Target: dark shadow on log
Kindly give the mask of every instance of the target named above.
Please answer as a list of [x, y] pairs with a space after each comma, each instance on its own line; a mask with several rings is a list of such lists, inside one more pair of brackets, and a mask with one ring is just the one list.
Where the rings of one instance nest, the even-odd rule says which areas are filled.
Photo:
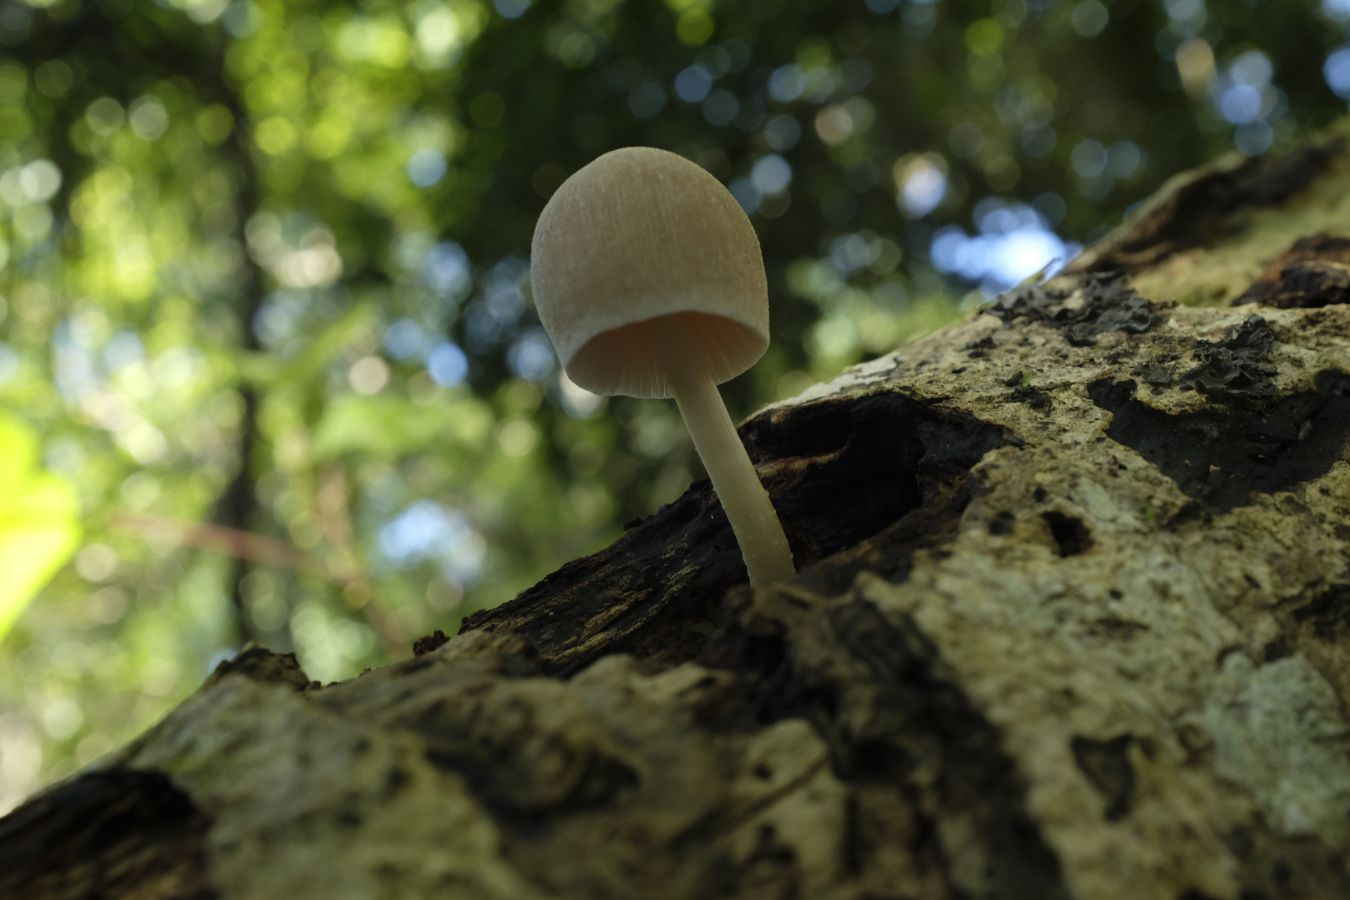
[[1107, 433], [1112, 439], [1139, 452], [1207, 510], [1220, 513], [1250, 503], [1252, 494], [1286, 490], [1324, 475], [1344, 454], [1350, 435], [1350, 374], [1330, 370], [1317, 376], [1314, 391], [1261, 402], [1233, 402], [1231, 391], [1227, 404], [1190, 413], [1171, 415], [1136, 399], [1134, 381], [1101, 380], [1088, 387], [1094, 403], [1114, 414]]
[[[865, 819], [896, 808], [913, 810], [918, 819], [911, 851], [931, 873], [971, 868], [953, 859], [976, 860], [991, 896], [1057, 898], [1069, 896], [1058, 861], [1025, 811], [1025, 782], [1001, 747], [999, 732], [973, 704], [949, 672], [938, 651], [911, 619], [886, 615], [852, 591], [832, 599], [826, 609], [779, 591], [767, 597], [737, 596], [735, 620], [710, 643], [703, 664], [732, 671], [754, 707], [754, 722], [767, 723], [804, 717], [828, 743], [834, 772], [855, 791], [855, 814]], [[848, 834], [846, 852], [861, 871], [892, 850], [868, 840], [869, 827]], [[958, 847], [944, 840], [937, 824], [960, 821], [968, 838]]]
[[205, 838], [210, 822], [164, 774], [120, 769], [81, 775], [36, 798], [0, 821], [0, 897], [4, 900], [61, 900], [108, 897], [173, 897], [185, 900], [214, 900], [218, 894], [210, 885], [206, 861]]

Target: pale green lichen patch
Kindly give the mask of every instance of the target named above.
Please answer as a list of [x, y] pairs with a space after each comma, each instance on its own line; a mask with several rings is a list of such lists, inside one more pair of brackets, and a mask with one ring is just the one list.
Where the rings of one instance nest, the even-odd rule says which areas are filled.
[[1214, 681], [1205, 704], [1204, 723], [1213, 741], [1216, 773], [1253, 797], [1267, 822], [1278, 831], [1292, 837], [1316, 837], [1330, 846], [1350, 838], [1350, 764], [1343, 747], [1350, 730], [1336, 695], [1321, 675], [1300, 657], [1290, 657], [1259, 665], [1244, 653], [1234, 652], [1225, 657], [1220, 678]]
[[228, 897], [385, 897], [391, 884], [398, 885], [402, 896], [466, 896], [520, 900], [548, 896], [526, 880], [499, 854], [500, 831], [461, 778], [440, 771], [428, 763], [419, 744], [406, 735], [380, 733], [331, 713], [286, 687], [230, 675], [196, 694], [153, 730], [121, 764], [166, 773], [213, 821], [207, 837], [212, 882]]

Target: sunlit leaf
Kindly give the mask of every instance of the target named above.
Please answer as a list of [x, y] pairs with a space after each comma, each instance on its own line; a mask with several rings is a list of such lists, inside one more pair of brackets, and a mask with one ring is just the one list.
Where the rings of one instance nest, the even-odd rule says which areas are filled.
[[4, 638], [14, 622], [43, 584], [68, 560], [78, 543], [80, 531], [77, 500], [72, 486], [56, 476], [40, 469], [37, 464], [37, 441], [33, 431], [15, 418], [0, 415], [0, 639]]

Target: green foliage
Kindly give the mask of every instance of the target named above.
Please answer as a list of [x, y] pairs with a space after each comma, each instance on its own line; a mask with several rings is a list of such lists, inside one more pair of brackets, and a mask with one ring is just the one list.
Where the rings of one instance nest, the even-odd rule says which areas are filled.
[[[335, 679], [407, 652], [412, 638], [503, 600], [568, 560], [602, 546], [629, 520], [676, 496], [698, 472], [670, 405], [594, 399], [561, 376], [530, 308], [527, 255], [533, 222], [549, 193], [574, 169], [614, 146], [649, 143], [687, 154], [731, 186], [759, 230], [771, 286], [774, 344], [760, 365], [725, 390], [740, 415], [971, 312], [986, 296], [1093, 238], [1164, 177], [1235, 145], [1251, 153], [1340, 112], [1350, 85], [1346, 0], [1257, 3], [1250, 0], [996, 0], [754, 0], [434, 0], [333, 3], [316, 0], [34, 0], [0, 5], [0, 393], [38, 434], [43, 468], [73, 487], [87, 520], [78, 551], [18, 618], [0, 649], [0, 807], [126, 739], [156, 718], [246, 638], [295, 649], [313, 677]], [[26, 591], [5, 592], [9, 618]], [[37, 574], [38, 552], [19, 556]]]

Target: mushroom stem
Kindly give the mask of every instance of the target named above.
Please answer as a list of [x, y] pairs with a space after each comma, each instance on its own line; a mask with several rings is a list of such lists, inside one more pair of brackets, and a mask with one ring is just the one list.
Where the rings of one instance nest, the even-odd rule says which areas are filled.
[[794, 576], [795, 568], [787, 540], [768, 493], [761, 482], [737, 433], [713, 378], [700, 366], [687, 360], [667, 358], [667, 373], [676, 402], [742, 551], [751, 584], [757, 587]]

